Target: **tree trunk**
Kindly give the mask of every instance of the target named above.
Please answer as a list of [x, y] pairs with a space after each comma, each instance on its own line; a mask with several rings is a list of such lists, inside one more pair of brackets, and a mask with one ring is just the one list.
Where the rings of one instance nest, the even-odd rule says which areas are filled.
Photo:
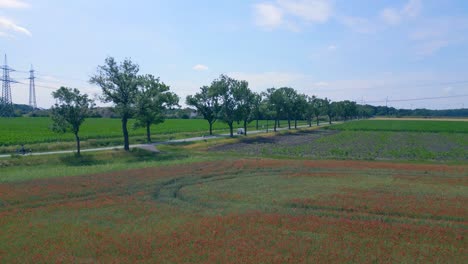
[[331, 117], [332, 116], [328, 115], [329, 121], [330, 126], [332, 123]]
[[[277, 122], [277, 127], [280, 128], [281, 126], [280, 125], [280, 121], [278, 117]], [[276, 130], [275, 131], [276, 133]]]
[[77, 132], [76, 134], [75, 132], [76, 143], [77, 151], [77, 155], [79, 156], [81, 155], [80, 150], [80, 139]]
[[259, 121], [260, 120], [256, 119], [256, 130], [260, 129], [259, 128]]
[[228, 122], [228, 123], [230, 130], [230, 137], [233, 137], [233, 122]]
[[274, 132], [277, 132], [277, 124], [279, 124], [279, 121], [276, 117], [274, 127]]
[[317, 121], [317, 126], [319, 126], [319, 121], [320, 123], [319, 118], [319, 116], [315, 117], [317, 118], [316, 123]]
[[312, 119], [310, 118], [308, 118], [308, 121], [307, 119], [309, 127], [313, 126], [312, 125]]
[[213, 122], [209, 122], [209, 135], [212, 136], [212, 130]]
[[151, 134], [150, 129], [151, 123], [146, 122], [148, 123], [146, 125], [147, 141], [149, 143], [151, 143]]
[[297, 119], [295, 119], [294, 122], [294, 128], [297, 129]]
[[127, 127], [128, 119], [125, 115], [123, 118], [122, 116], [122, 126], [124, 141], [124, 149], [125, 151], [129, 151], [130, 150], [129, 145], [129, 138], [128, 131]]
[[290, 131], [291, 127], [291, 120], [288, 115], [288, 128]]
[[244, 135], [247, 136], [247, 122], [248, 121], [244, 120]]

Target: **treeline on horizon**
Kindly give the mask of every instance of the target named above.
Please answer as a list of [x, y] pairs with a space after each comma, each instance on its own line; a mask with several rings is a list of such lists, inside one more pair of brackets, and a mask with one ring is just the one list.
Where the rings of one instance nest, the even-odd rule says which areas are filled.
[[[413, 109], [398, 109], [393, 107], [375, 106], [366, 104], [365, 107], [371, 110], [371, 116], [380, 117], [388, 116], [391, 117], [468, 117], [468, 108], [435, 110], [423, 108]], [[20, 117], [24, 116], [29, 117], [46, 117], [50, 116], [50, 109], [34, 109], [28, 105], [20, 104], [14, 104], [13, 106], [15, 114], [14, 117]], [[185, 108], [167, 110], [166, 114], [168, 118], [179, 119], [204, 118], [198, 114], [195, 118], [191, 114], [195, 109], [187, 107]], [[113, 111], [113, 107], [97, 107], [93, 109], [90, 117], [97, 118], [118, 118], [118, 115]]]

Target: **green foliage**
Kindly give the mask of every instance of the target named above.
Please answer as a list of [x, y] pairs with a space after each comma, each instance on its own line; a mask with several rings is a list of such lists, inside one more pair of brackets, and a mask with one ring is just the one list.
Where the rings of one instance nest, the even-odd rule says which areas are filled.
[[212, 135], [212, 127], [214, 123], [215, 123], [217, 119], [217, 115], [219, 111], [219, 96], [214, 93], [211, 88], [207, 86], [204, 86], [200, 88], [201, 91], [192, 96], [193, 95], [186, 96], [186, 101], [187, 105], [195, 107], [200, 114], [204, 117], [204, 119], [208, 121], [209, 125], [209, 134]]
[[129, 149], [129, 142], [127, 126], [127, 122], [134, 112], [134, 107], [136, 103], [138, 91], [138, 87], [140, 83], [140, 79], [137, 75], [139, 71], [139, 66], [128, 59], [119, 64], [111, 57], [107, 57], [104, 65], [98, 67], [97, 74], [90, 79], [90, 83], [98, 85], [102, 88], [103, 96], [103, 102], [111, 102], [115, 105], [115, 109], [120, 115], [122, 122], [122, 129], [124, 140], [124, 149], [128, 151]]
[[175, 93], [169, 92], [170, 87], [163, 83], [157, 78], [151, 75], [140, 76], [140, 83], [139, 90], [137, 94], [136, 105], [135, 118], [137, 121], [135, 124], [136, 127], [144, 127], [147, 131], [147, 141], [151, 143], [151, 138], [150, 129], [151, 125], [156, 125], [165, 121], [165, 111], [175, 106], [178, 106], [179, 97]]
[[63, 133], [69, 131], [74, 134], [78, 134], [81, 125], [89, 114], [91, 109], [94, 104], [92, 100], [88, 98], [88, 95], [84, 94], [80, 94], [80, 90], [63, 87], [52, 93], [57, 102], [51, 109], [51, 118], [53, 122], [52, 130]]
[[57, 132], [63, 132], [71, 131], [75, 136], [77, 148], [77, 155], [80, 156], [80, 145], [79, 130], [86, 117], [90, 114], [90, 110], [94, 104], [92, 100], [88, 98], [88, 95], [79, 93], [81, 92], [77, 89], [73, 89], [65, 87], [62, 87], [52, 93], [53, 97], [57, 101], [51, 110], [51, 118], [53, 122], [52, 129]]
[[221, 75], [219, 78], [214, 80], [211, 85], [213, 92], [220, 100], [220, 106], [218, 114], [219, 119], [227, 123], [230, 129], [230, 134], [232, 138], [233, 134], [233, 122], [238, 121], [238, 116], [236, 112], [237, 107], [238, 103], [237, 99], [234, 94], [235, 90], [240, 89], [245, 89], [249, 84], [245, 81], [240, 81], [229, 77], [225, 75]]

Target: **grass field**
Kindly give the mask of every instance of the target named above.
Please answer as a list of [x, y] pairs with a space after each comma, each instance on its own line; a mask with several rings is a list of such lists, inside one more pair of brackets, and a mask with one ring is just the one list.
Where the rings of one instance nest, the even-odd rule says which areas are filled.
[[[468, 198], [467, 133], [390, 131], [350, 131], [306, 129], [296, 132], [286, 131], [274, 134], [159, 146], [159, 154], [136, 149], [128, 153], [120, 150], [84, 154], [81, 158], [70, 155], [12, 157], [0, 160], [0, 263], [288, 263], [466, 263], [468, 259]], [[387, 159], [391, 161], [366, 161], [357, 159]]]
[[0, 219], [0, 261], [6, 263], [94, 262], [189, 263], [339, 263], [347, 262], [366, 263], [378, 262], [421, 263], [437, 262], [450, 263], [465, 263], [467, 254], [467, 177], [468, 167], [464, 166], [398, 164], [354, 161], [303, 161], [256, 159], [235, 159], [230, 161], [209, 161], [84, 176], [4, 183], [0, 185], [1, 202]]
[[241, 156], [247, 155], [252, 156], [268, 157], [272, 156], [284, 158], [296, 157], [302, 159], [352, 159], [413, 161], [468, 162], [468, 133], [438, 133], [375, 131], [337, 131], [333, 130], [311, 131], [306, 130], [301, 132], [274, 136], [258, 136], [256, 140], [248, 139], [242, 139], [237, 142], [211, 147], [212, 151], [228, 152], [232, 155]]
[[[73, 141], [75, 137], [70, 133], [61, 134], [53, 132], [50, 128], [52, 123], [51, 118], [22, 118], [0, 118], [0, 145], [9, 145], [28, 144], [46, 142]], [[164, 123], [152, 126], [152, 133], [155, 140], [161, 135], [171, 135], [189, 133], [197, 133], [197, 135], [208, 134], [208, 124], [206, 120], [202, 119], [167, 119]], [[120, 119], [101, 118], [90, 118], [86, 119], [80, 130], [80, 137], [84, 140], [89, 139], [118, 138], [122, 137], [121, 127], [121, 123]], [[134, 120], [130, 120], [128, 125], [130, 136], [145, 136], [147, 131], [143, 128], [133, 129]], [[214, 125], [213, 129], [215, 133], [228, 132], [228, 125], [218, 120]], [[266, 121], [262, 119], [259, 123], [260, 129], [264, 126], [266, 127]], [[255, 121], [249, 124], [248, 129], [255, 129]], [[235, 124], [236, 128], [242, 126]], [[300, 123], [305, 125], [305, 122]], [[270, 127], [272, 126], [270, 121]], [[283, 122], [283, 125], [287, 123]]]
[[430, 120], [432, 121], [418, 120], [361, 120], [357, 121], [349, 122], [338, 125], [331, 127], [331, 129], [354, 131], [394, 131], [417, 132], [436, 132], [459, 133], [468, 133], [468, 122], [460, 121], [438, 121]]

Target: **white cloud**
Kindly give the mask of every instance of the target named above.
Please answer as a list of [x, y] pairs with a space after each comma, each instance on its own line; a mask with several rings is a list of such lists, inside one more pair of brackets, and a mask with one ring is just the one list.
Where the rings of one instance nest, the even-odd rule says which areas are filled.
[[195, 65], [192, 69], [198, 71], [204, 71], [208, 70], [208, 67], [204, 65], [200, 64]]
[[421, 0], [409, 0], [401, 9], [391, 8], [386, 8], [380, 13], [380, 17], [386, 24], [391, 25], [395, 25], [400, 24], [400, 22], [404, 19], [418, 17], [421, 12], [422, 8], [422, 4]]
[[313, 84], [313, 86], [322, 87], [326, 87], [330, 85], [328, 82], [320, 81], [321, 82], [317, 82]]
[[401, 20], [401, 15], [400, 17], [399, 11], [393, 8], [386, 8], [381, 12], [380, 16], [383, 20], [384, 22], [388, 24], [393, 25], [399, 24]]
[[12, 21], [6, 18], [2, 17], [0, 17], [0, 31], [3, 35], [8, 34], [4, 31], [13, 31], [19, 33], [26, 34], [24, 35], [32, 36], [31, 32], [25, 28], [17, 25]]
[[296, 32], [300, 30], [298, 23], [324, 23], [328, 21], [333, 12], [333, 7], [330, 0], [277, 0], [275, 1], [262, 3], [254, 5], [254, 12], [256, 25], [265, 29], [271, 30], [282, 26], [287, 29]]
[[468, 39], [467, 37], [468, 31], [468, 18], [462, 17], [442, 17], [438, 18], [424, 19], [409, 35], [409, 39], [414, 42], [414, 47], [418, 56], [423, 57], [432, 55], [444, 48], [454, 45], [460, 44], [464, 45]]
[[268, 29], [273, 29], [279, 26], [283, 23], [283, 14], [282, 10], [274, 5], [265, 3], [261, 3], [263, 4], [258, 4], [254, 6], [255, 10], [255, 21], [257, 26], [262, 27]]
[[316, 22], [323, 23], [327, 21], [330, 17], [332, 13], [332, 7], [330, 1], [324, 0], [277, 0], [278, 5], [288, 13], [309, 22]]
[[448, 46], [450, 44], [449, 41], [445, 40], [430, 40], [432, 41], [425, 42], [421, 44], [418, 48], [418, 55], [424, 56], [428, 56], [433, 54], [443, 48]]
[[409, 17], [415, 17], [419, 15], [422, 9], [422, 1], [420, 0], [410, 0], [404, 7], [402, 11], [403, 14]]
[[453, 91], [453, 87], [449, 86], [450, 87], [445, 87], [442, 89], [445, 94], [451, 93]]
[[0, 0], [0, 8], [29, 8], [30, 6], [29, 4], [19, 0]]
[[354, 31], [358, 32], [359, 33], [373, 33], [377, 31], [378, 27], [375, 22], [373, 23], [368, 19], [360, 17], [347, 16], [343, 16], [340, 18], [340, 22]]
[[333, 44], [331, 45], [330, 45], [326, 48], [330, 51], [335, 51], [337, 48], [337, 46]]

